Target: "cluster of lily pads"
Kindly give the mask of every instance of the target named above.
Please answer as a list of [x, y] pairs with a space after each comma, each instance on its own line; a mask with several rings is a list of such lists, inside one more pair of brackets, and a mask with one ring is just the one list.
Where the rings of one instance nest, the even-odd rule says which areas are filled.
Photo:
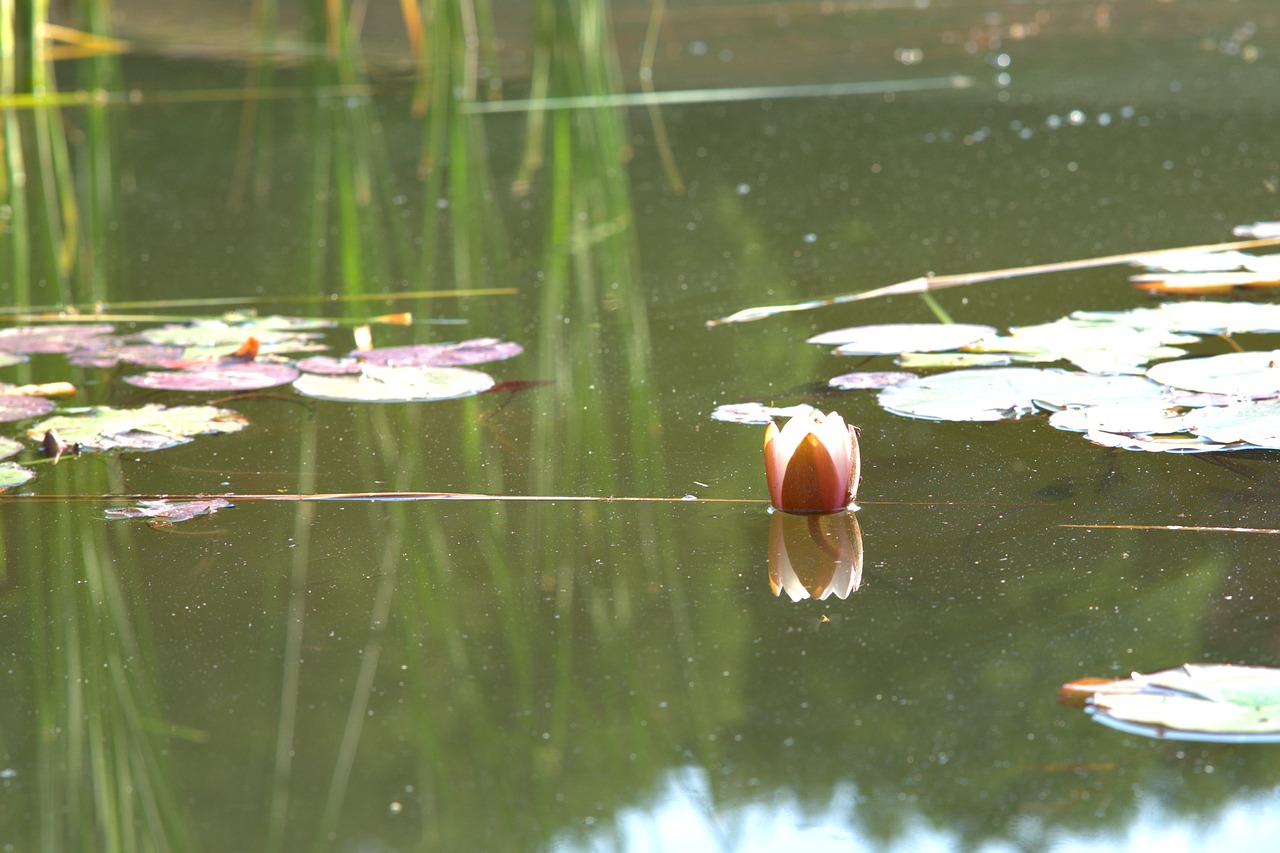
[[[32, 354], [63, 354], [72, 365], [96, 368], [142, 367], [148, 370], [123, 375], [124, 382], [142, 389], [181, 392], [245, 392], [290, 385], [297, 394], [318, 399], [352, 402], [408, 402], [453, 399], [483, 392], [496, 386], [492, 376], [469, 366], [509, 358], [523, 351], [519, 344], [487, 338], [450, 343], [359, 349], [340, 357], [325, 355], [324, 334], [336, 324], [328, 320], [230, 315], [223, 318], [168, 324], [121, 336], [110, 323], [87, 323], [22, 326], [0, 330], [0, 367], [22, 363]], [[67, 451], [157, 450], [189, 442], [196, 435], [237, 432], [249, 421], [234, 410], [208, 405], [168, 406], [152, 403], [132, 408], [107, 407], [67, 408], [26, 428], [23, 434], [47, 455], [56, 457]], [[0, 421], [30, 420], [51, 414], [57, 406], [49, 397], [77, 393], [68, 382], [16, 387], [0, 383]], [[30, 469], [7, 460], [0, 463], [0, 490], [24, 483], [34, 475]], [[16, 455], [29, 445], [0, 436], [0, 460]]]
[[[833, 347], [840, 356], [894, 356], [902, 370], [846, 373], [829, 380], [835, 389], [878, 389], [878, 404], [890, 412], [908, 417], [953, 421], [995, 421], [1049, 411], [1052, 426], [1082, 433], [1095, 444], [1132, 450], [1171, 452], [1198, 452], [1280, 448], [1280, 350], [1244, 348], [1246, 335], [1280, 334], [1280, 305], [1253, 302], [1189, 301], [1122, 311], [1078, 311], [1051, 323], [1013, 328], [1003, 335], [991, 326], [960, 324], [886, 324], [839, 329], [810, 338], [809, 343]], [[755, 403], [718, 408], [713, 417], [721, 420], [759, 422], [794, 413]], [[1234, 351], [1191, 359], [1186, 346], [1202, 343], [1205, 336], [1221, 336]], [[1069, 361], [1076, 369], [1026, 366]], [[910, 371], [948, 369], [922, 376]]]

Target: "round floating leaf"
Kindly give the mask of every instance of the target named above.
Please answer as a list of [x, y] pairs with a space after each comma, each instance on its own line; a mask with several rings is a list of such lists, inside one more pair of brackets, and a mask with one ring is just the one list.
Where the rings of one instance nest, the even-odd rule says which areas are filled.
[[1164, 384], [1188, 390], [1246, 397], [1262, 398], [1280, 395], [1280, 350], [1264, 352], [1243, 352], [1169, 362], [1153, 366], [1146, 373], [1151, 379]]
[[[332, 326], [330, 321], [282, 317], [267, 317], [233, 321], [204, 319], [185, 324], [172, 324], [142, 332], [140, 337], [152, 344], [178, 346], [188, 348], [210, 349], [234, 351], [251, 336], [259, 341], [262, 353], [306, 351], [317, 348], [313, 341], [321, 336], [315, 330]], [[199, 357], [188, 352], [187, 357]]]
[[0, 367], [6, 367], [26, 362], [28, 359], [26, 356], [5, 351], [0, 351]]
[[152, 372], [126, 377], [125, 381], [134, 386], [148, 389], [195, 392], [210, 391], [243, 391], [260, 389], [287, 384], [298, 377], [299, 371], [291, 365], [262, 362], [230, 362], [212, 364], [208, 366], [172, 372]]
[[1180, 668], [1149, 675], [1134, 674], [1130, 680], [1099, 683], [1085, 710], [1097, 721], [1122, 731], [1158, 738], [1212, 742], [1257, 743], [1280, 741], [1280, 670], [1267, 667], [1234, 666], [1219, 664], [1187, 664]]
[[988, 421], [1017, 418], [1040, 409], [1054, 409], [1146, 398], [1157, 399], [1162, 392], [1159, 386], [1142, 377], [1096, 375], [1059, 370], [1014, 367], [1008, 368], [961, 370], [912, 380], [883, 390], [877, 399], [884, 408], [897, 414], [928, 419], [960, 421]]
[[25, 448], [23, 444], [17, 440], [5, 437], [0, 437], [0, 459], [4, 459], [14, 455]]
[[898, 366], [915, 369], [949, 369], [1005, 366], [1028, 363], [1050, 362], [1058, 360], [1057, 355], [1047, 354], [981, 353], [965, 352], [924, 353], [909, 352], [901, 354], [897, 361]]
[[300, 360], [295, 364], [299, 369], [307, 373], [334, 375], [359, 374], [361, 369], [361, 362], [356, 358], [336, 358], [328, 356], [312, 356]]
[[85, 348], [90, 341], [113, 332], [113, 326], [105, 324], [66, 324], [62, 325], [28, 326], [0, 329], [0, 350], [16, 353], [65, 353]]
[[55, 429], [63, 442], [71, 445], [78, 444], [85, 450], [123, 449], [144, 451], [161, 449], [186, 443], [199, 434], [238, 432], [249, 422], [235, 411], [209, 406], [183, 406], [168, 408], [162, 405], [152, 404], [140, 408], [120, 409], [109, 407], [94, 407], [47, 419], [27, 430], [27, 437], [40, 442], [46, 430]]
[[494, 338], [483, 338], [448, 344], [428, 344], [357, 351], [350, 354], [369, 363], [396, 367], [457, 366], [483, 363], [510, 358], [523, 352], [523, 347], [518, 343], [500, 341]]
[[891, 355], [909, 351], [918, 352], [944, 351], [966, 346], [986, 336], [995, 334], [996, 328], [984, 325], [935, 323], [937, 324], [885, 324], [850, 327], [827, 332], [810, 338], [807, 343], [838, 347], [837, 352], [841, 355]]
[[0, 463], [0, 490], [11, 488], [26, 483], [35, 476], [34, 472], [15, 463], [6, 461]]
[[711, 415], [713, 419], [721, 422], [764, 425], [776, 418], [790, 418], [804, 415], [813, 410], [812, 406], [805, 404], [787, 407], [770, 407], [758, 402], [720, 405]]
[[494, 385], [492, 377], [479, 371], [452, 367], [384, 367], [366, 364], [358, 376], [305, 374], [293, 382], [294, 388], [303, 395], [320, 399], [351, 402], [406, 402], [443, 400], [469, 396], [486, 391]]
[[1138, 434], [1175, 433], [1184, 431], [1184, 415], [1157, 400], [1147, 400], [1136, 402], [1124, 402], [1070, 409], [1053, 413], [1049, 420], [1050, 424], [1059, 429], [1084, 432], [1098, 430], [1113, 433]]
[[56, 407], [54, 403], [44, 398], [27, 396], [11, 395], [0, 395], [0, 422], [15, 421], [45, 415]]
[[1125, 311], [1074, 312], [1070, 317], [1081, 322], [1117, 324], [1139, 329], [1214, 335], [1230, 335], [1240, 333], [1280, 333], [1280, 305], [1245, 302], [1228, 302], [1203, 300], [1162, 304], [1155, 308], [1138, 308]]
[[172, 361], [182, 357], [185, 351], [180, 347], [140, 344], [115, 343], [108, 339], [103, 339], [103, 345], [78, 350], [68, 355], [68, 361], [76, 366], [102, 368], [110, 368], [121, 362], [147, 366], [156, 366], [167, 361]]
[[842, 390], [879, 389], [900, 384], [909, 380], [916, 378], [915, 374], [898, 371], [886, 372], [851, 372], [830, 379], [828, 383], [830, 387]]
[[1100, 446], [1132, 451], [1178, 453], [1197, 453], [1252, 449], [1251, 445], [1241, 444], [1226, 445], [1199, 438], [1186, 433], [1168, 434], [1129, 434], [1115, 433], [1099, 430], [1089, 430], [1083, 434], [1087, 440]]
[[1178, 357], [1186, 354], [1184, 350], [1168, 345], [1192, 343], [1200, 340], [1194, 336], [1177, 334], [1162, 330], [1141, 330], [1117, 324], [1098, 324], [1063, 318], [1051, 323], [1013, 328], [1008, 336], [988, 337], [973, 347], [979, 352], [1020, 353], [1070, 361], [1085, 371], [1100, 373], [1142, 373], [1142, 367], [1153, 360]]
[[1184, 416], [1187, 430], [1208, 440], [1227, 444], [1243, 442], [1260, 447], [1280, 448], [1280, 400], [1261, 400], [1263, 401], [1237, 403], [1227, 406], [1196, 409]]

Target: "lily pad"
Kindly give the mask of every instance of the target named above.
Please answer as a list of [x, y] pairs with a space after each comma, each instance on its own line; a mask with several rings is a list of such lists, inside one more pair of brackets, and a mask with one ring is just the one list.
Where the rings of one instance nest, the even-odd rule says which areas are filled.
[[1280, 448], [1280, 400], [1264, 400], [1253, 402], [1243, 402], [1227, 406], [1197, 409], [1187, 414], [1184, 419], [1188, 431], [1208, 440], [1228, 444], [1242, 442], [1259, 447], [1270, 448]]
[[150, 500], [142, 500], [134, 507], [106, 510], [106, 518], [113, 519], [148, 518], [155, 522], [173, 524], [189, 520], [200, 515], [215, 513], [219, 509], [231, 507], [232, 503], [220, 497], [188, 501]]
[[1237, 236], [1259, 239], [1280, 237], [1280, 222], [1256, 222], [1249, 225], [1236, 226], [1233, 233]]
[[470, 365], [506, 359], [522, 353], [524, 348], [519, 344], [493, 338], [481, 338], [450, 344], [424, 344], [409, 346], [382, 348], [350, 353], [369, 363], [397, 367], [436, 367]]
[[980, 352], [1021, 353], [1070, 361], [1083, 370], [1095, 373], [1141, 373], [1145, 365], [1154, 360], [1179, 357], [1186, 354], [1185, 350], [1170, 345], [1196, 343], [1200, 338], [1158, 329], [1138, 329], [1116, 324], [1097, 324], [1078, 321], [1068, 317], [1046, 324], [1012, 328], [1008, 336], [989, 337], [973, 345], [972, 349]]
[[1116, 433], [1092, 429], [1083, 434], [1087, 440], [1100, 446], [1140, 452], [1189, 453], [1217, 452], [1250, 449], [1251, 445], [1241, 444], [1223, 444], [1214, 442], [1185, 433], [1168, 434]]
[[242, 345], [249, 336], [259, 340], [262, 353], [307, 351], [316, 348], [314, 341], [321, 336], [316, 330], [331, 327], [331, 321], [273, 316], [273, 317], [242, 319], [233, 321], [202, 319], [185, 324], [172, 324], [144, 331], [139, 336], [149, 343], [207, 350], [211, 348], [233, 351]]
[[1127, 680], [1089, 685], [1094, 691], [1087, 701], [1086, 710], [1096, 721], [1125, 732], [1163, 739], [1237, 743], [1259, 743], [1280, 742], [1280, 670], [1267, 667], [1235, 666], [1220, 664], [1187, 664], [1182, 667], [1148, 675], [1135, 673]]
[[1243, 397], [1262, 398], [1280, 395], [1280, 350], [1260, 352], [1242, 352], [1169, 362], [1153, 366], [1147, 372], [1148, 377], [1155, 381], [1182, 389]]
[[1117, 324], [1139, 329], [1159, 330], [1197, 334], [1230, 335], [1241, 333], [1280, 333], [1280, 305], [1262, 303], [1201, 300], [1161, 304], [1154, 308], [1145, 307], [1122, 311], [1073, 312], [1071, 318], [1080, 322]]
[[915, 379], [883, 390], [877, 399], [885, 409], [898, 414], [926, 419], [960, 421], [989, 421], [1018, 418], [1041, 409], [1049, 410], [1139, 399], [1159, 399], [1162, 393], [1160, 386], [1142, 377], [1097, 375], [1062, 370], [1012, 367], [1005, 368], [961, 370]]
[[26, 356], [6, 351], [0, 351], [0, 367], [6, 367], [26, 362], [28, 359]]
[[26, 435], [39, 442], [47, 430], [55, 430], [66, 444], [79, 444], [83, 450], [101, 451], [119, 449], [145, 451], [162, 449], [186, 443], [201, 434], [238, 432], [248, 424], [247, 418], [231, 410], [208, 406], [183, 406], [168, 408], [158, 403], [132, 409], [120, 409], [109, 407], [93, 407], [46, 419], [28, 430]]
[[348, 375], [359, 374], [361, 369], [361, 361], [356, 358], [336, 358], [329, 356], [312, 356], [300, 360], [295, 364], [299, 369], [307, 373], [311, 373], [331, 375]]
[[833, 378], [828, 381], [829, 387], [844, 390], [879, 389], [900, 384], [906, 381], [916, 378], [915, 374], [898, 371], [889, 371], [885, 372], [851, 372]]
[[7, 437], [0, 437], [0, 459], [5, 459], [25, 449], [25, 445], [18, 441]]
[[185, 351], [181, 347], [119, 342], [111, 339], [103, 339], [103, 345], [89, 347], [77, 350], [68, 355], [68, 361], [76, 366], [99, 368], [110, 368], [122, 362], [146, 366], [155, 366], [181, 358]]
[[6, 461], [0, 463], [0, 490], [11, 488], [26, 483], [36, 475], [31, 470], [12, 462]]
[[87, 342], [113, 332], [113, 326], [105, 324], [56, 324], [51, 325], [14, 327], [0, 330], [0, 350], [12, 353], [65, 353], [85, 348]]
[[134, 386], [148, 389], [196, 392], [207, 391], [239, 391], [254, 390], [287, 384], [299, 377], [299, 371], [291, 365], [265, 362], [228, 362], [180, 371], [150, 372], [126, 377], [125, 381]]
[[806, 404], [784, 407], [771, 407], [759, 402], [738, 403], [718, 406], [711, 416], [714, 420], [730, 423], [752, 424], [763, 425], [770, 423], [774, 418], [790, 418], [805, 415], [814, 408]]
[[807, 343], [839, 347], [836, 352], [841, 355], [890, 355], [908, 351], [921, 352], [943, 351], [960, 348], [996, 332], [994, 327], [970, 324], [921, 323], [917, 324], [884, 324], [850, 327], [831, 331], [809, 338]]
[[1113, 433], [1138, 434], [1148, 434], [1175, 433], [1184, 431], [1184, 414], [1156, 399], [1136, 402], [1129, 401], [1064, 410], [1052, 414], [1049, 419], [1050, 425], [1063, 430], [1085, 432], [1096, 430]]
[[948, 369], [1009, 366], [1016, 364], [1052, 362], [1059, 359], [1055, 354], [1042, 355], [1032, 354], [956, 352], [932, 353], [907, 352], [901, 354], [897, 360], [899, 366], [912, 369]]
[[486, 391], [494, 385], [493, 377], [479, 371], [454, 367], [388, 367], [373, 365], [364, 365], [360, 374], [355, 376], [339, 375], [304, 374], [293, 382], [294, 389], [306, 396], [321, 399], [352, 402], [405, 402], [445, 400], [469, 396]]
[[40, 397], [9, 395], [0, 395], [0, 422], [13, 421], [42, 416], [53, 410], [57, 406], [51, 401]]

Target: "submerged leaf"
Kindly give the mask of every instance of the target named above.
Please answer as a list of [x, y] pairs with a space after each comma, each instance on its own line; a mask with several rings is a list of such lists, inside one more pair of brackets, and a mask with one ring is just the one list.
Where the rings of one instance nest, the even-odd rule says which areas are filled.
[[210, 406], [183, 406], [168, 408], [162, 405], [153, 404], [133, 409], [120, 409], [109, 407], [93, 407], [50, 418], [37, 424], [26, 432], [29, 438], [40, 442], [47, 430], [55, 430], [66, 443], [80, 445], [82, 449], [99, 451], [121, 449], [145, 451], [162, 449], [186, 443], [201, 434], [238, 432], [248, 424], [247, 419], [234, 411]]
[[300, 394], [320, 399], [351, 402], [407, 402], [443, 400], [469, 396], [486, 391], [494, 385], [493, 377], [479, 371], [454, 367], [387, 367], [366, 364], [357, 376], [337, 375], [305, 374], [294, 381], [293, 386]]
[[210, 498], [198, 500], [183, 501], [153, 500], [140, 500], [137, 506], [119, 509], [108, 509], [105, 514], [108, 519], [146, 518], [151, 519], [153, 523], [160, 522], [172, 524], [186, 521], [203, 514], [213, 514], [219, 509], [231, 507], [232, 503], [222, 498]]
[[299, 371], [291, 365], [253, 361], [212, 363], [207, 366], [178, 371], [152, 372], [125, 377], [126, 382], [137, 387], [150, 389], [194, 392], [209, 391], [241, 391], [254, 390], [287, 384], [298, 377]]
[[1267, 667], [1234, 666], [1219, 664], [1187, 664], [1182, 667], [1148, 675], [1134, 673], [1130, 679], [1093, 685], [1094, 691], [1087, 703], [1086, 712], [1099, 722], [1125, 732], [1159, 738], [1213, 742], [1256, 743], [1280, 741], [1280, 670]]

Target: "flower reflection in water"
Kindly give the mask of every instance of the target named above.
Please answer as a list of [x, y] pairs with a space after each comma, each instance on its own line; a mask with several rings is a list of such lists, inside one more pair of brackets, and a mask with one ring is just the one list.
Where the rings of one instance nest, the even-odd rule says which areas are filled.
[[860, 587], [863, 564], [862, 535], [855, 513], [846, 511], [832, 514], [798, 515], [776, 512], [771, 517], [769, 553], [769, 575], [771, 590], [778, 597], [784, 590], [793, 601], [809, 598], [822, 600], [833, 594], [840, 599], [845, 599]]

